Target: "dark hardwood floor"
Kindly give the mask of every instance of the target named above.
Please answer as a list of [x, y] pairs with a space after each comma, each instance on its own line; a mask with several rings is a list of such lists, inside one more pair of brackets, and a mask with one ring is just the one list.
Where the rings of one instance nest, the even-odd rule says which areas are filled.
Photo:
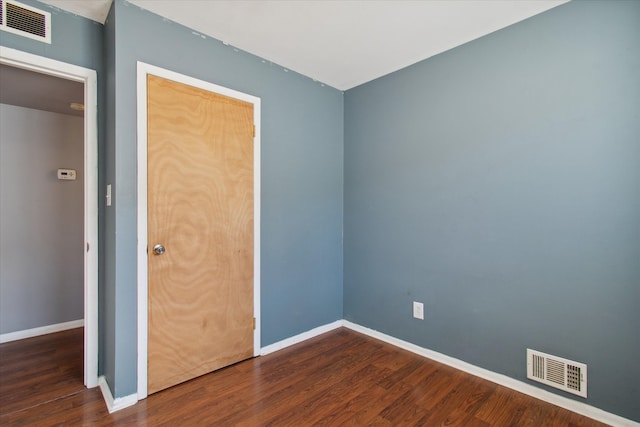
[[305, 426], [309, 425], [388, 426], [599, 426], [603, 424], [346, 329], [338, 329], [276, 353], [246, 361], [157, 393], [133, 406], [109, 415], [99, 389], [82, 389], [82, 329], [0, 345], [0, 425], [23, 426], [75, 425], [210, 426]]
[[23, 340], [0, 344], [0, 415], [24, 410], [61, 397], [75, 394], [83, 391], [83, 327], [66, 331]]

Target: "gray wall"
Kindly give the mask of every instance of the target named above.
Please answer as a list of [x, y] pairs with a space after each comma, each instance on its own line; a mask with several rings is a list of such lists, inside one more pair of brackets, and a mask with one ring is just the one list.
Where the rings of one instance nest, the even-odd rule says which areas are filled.
[[[84, 315], [83, 250], [84, 197], [83, 154], [83, 118], [0, 104], [0, 200], [0, 333], [4, 334], [81, 319]], [[77, 169], [77, 181], [58, 181], [57, 168]]]
[[309, 79], [209, 38], [204, 38], [188, 29], [121, 0], [116, 0], [105, 29], [108, 64], [108, 87], [115, 95], [108, 98], [106, 169], [107, 181], [115, 186], [113, 206], [107, 209], [107, 243], [106, 254], [106, 294], [113, 296], [114, 302], [105, 316], [108, 341], [105, 368], [105, 373], [116, 398], [136, 391], [136, 151], [136, 60], [145, 62], [260, 97], [262, 101], [261, 226], [262, 247], [261, 306], [262, 345], [266, 345], [342, 318], [342, 275], [343, 93]]
[[[640, 422], [640, 365], [640, 78], [640, 2], [574, 1], [345, 93], [345, 182], [344, 313], [345, 319], [526, 382], [525, 351], [528, 347], [588, 364], [589, 404]], [[425, 321], [412, 319], [413, 300], [425, 302]]]

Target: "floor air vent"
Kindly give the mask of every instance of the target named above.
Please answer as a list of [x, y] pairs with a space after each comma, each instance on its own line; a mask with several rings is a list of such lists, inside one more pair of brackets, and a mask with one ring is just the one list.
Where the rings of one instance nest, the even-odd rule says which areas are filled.
[[587, 365], [543, 353], [535, 350], [527, 349], [527, 378], [561, 390], [587, 398]]
[[5, 31], [51, 44], [51, 14], [47, 12], [28, 6], [12, 0], [0, 0], [0, 8], [1, 12], [0, 21], [0, 29]]

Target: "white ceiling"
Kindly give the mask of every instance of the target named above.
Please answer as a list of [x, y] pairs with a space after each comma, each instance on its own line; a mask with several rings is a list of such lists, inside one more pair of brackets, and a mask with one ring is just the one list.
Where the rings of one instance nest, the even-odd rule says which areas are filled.
[[[130, 0], [131, 3], [275, 63], [341, 90], [346, 90], [450, 49], [564, 3], [569, 0], [376, 0], [328, 0]], [[112, 0], [41, 0], [47, 3], [103, 23]]]
[[49, 4], [55, 8], [58, 8], [104, 24], [112, 2], [112, 0], [39, 0], [43, 3]]

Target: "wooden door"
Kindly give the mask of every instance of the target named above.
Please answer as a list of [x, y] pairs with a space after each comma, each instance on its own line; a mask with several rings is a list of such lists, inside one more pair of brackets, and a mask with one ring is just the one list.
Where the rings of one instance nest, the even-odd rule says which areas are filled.
[[[253, 250], [253, 182], [253, 104], [155, 76], [147, 75], [148, 199], [148, 392], [152, 393], [253, 356]], [[154, 245], [163, 245], [165, 253], [154, 254]]]

